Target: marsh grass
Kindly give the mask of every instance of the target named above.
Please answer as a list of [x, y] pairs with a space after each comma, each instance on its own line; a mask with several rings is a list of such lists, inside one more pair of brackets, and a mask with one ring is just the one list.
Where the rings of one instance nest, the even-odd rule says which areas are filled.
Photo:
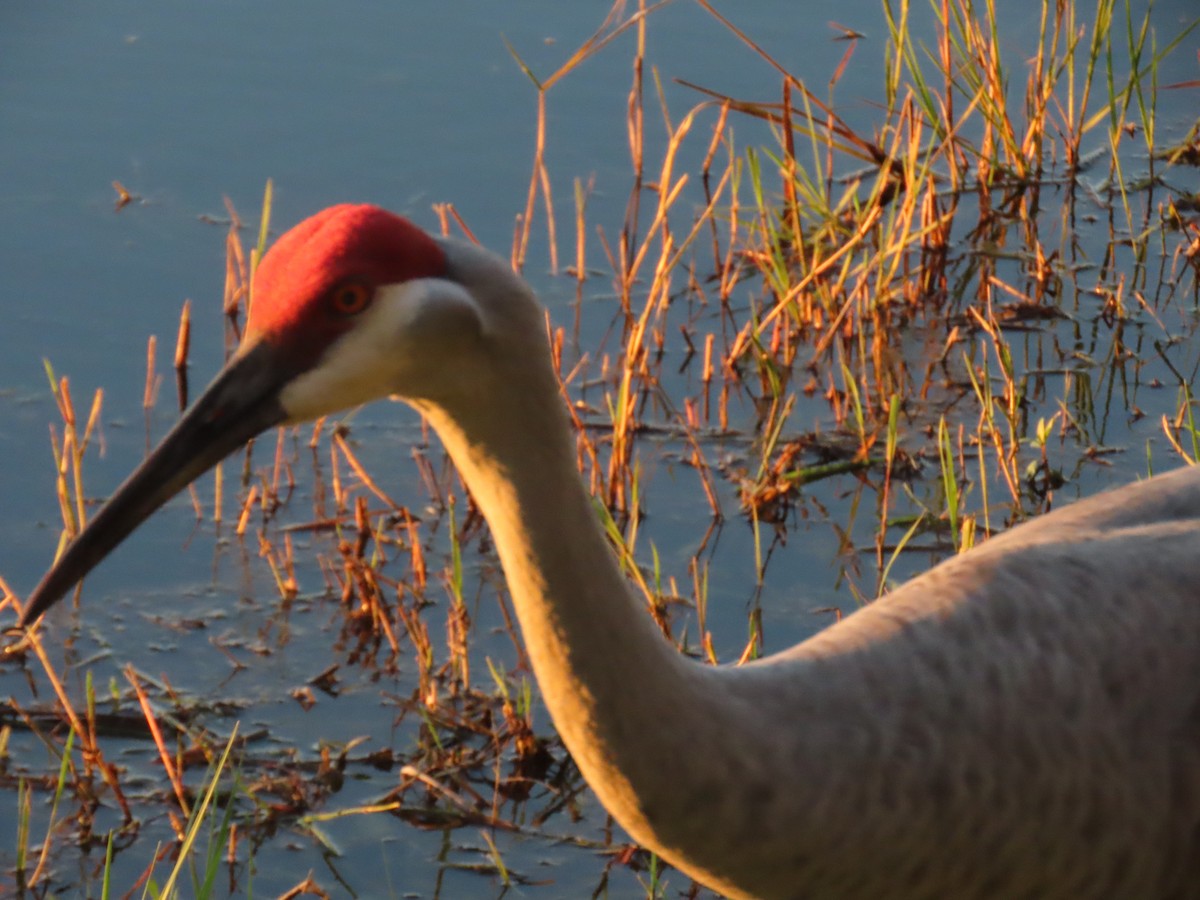
[[[1158, 423], [1173, 455], [1193, 462], [1200, 453], [1190, 386], [1198, 360], [1183, 347], [1194, 326], [1200, 269], [1196, 127], [1170, 147], [1160, 145], [1157, 66], [1196, 26], [1158, 43], [1149, 20], [1114, 2], [1042, 4], [1037, 45], [1016, 60], [1002, 52], [995, 6], [962, 0], [885, 4], [889, 31], [881, 105], [869, 135], [840, 119], [834, 94], [858, 47], [852, 32], [824, 100], [709, 4], [698, 4], [775, 73], [778, 96], [742, 99], [692, 84], [696, 104], [679, 116], [645, 55], [657, 5], [617, 3], [599, 31], [545, 76], [511, 53], [535, 89], [535, 146], [526, 204], [514, 219], [511, 264], [527, 268], [536, 228], [544, 230], [548, 269], [575, 284], [574, 324], [546, 324], [577, 433], [578, 463], [623, 566], [659, 627], [683, 651], [713, 663], [746, 661], [781, 645], [764, 605], [789, 535], [821, 520], [837, 535], [835, 586], [856, 604], [872, 600], [909, 571], [1051, 507], [1063, 486], [1088, 480], [1121, 446], [1148, 393], [1175, 392]], [[103, 896], [132, 887], [110, 884], [114, 855], [148, 860], [135, 891], [151, 897], [252, 892], [256, 854], [283, 831], [326, 855], [327, 877], [304, 876], [287, 895], [378, 889], [338, 870], [330, 823], [384, 814], [447, 836], [434, 893], [448, 872], [472, 873], [499, 895], [512, 885], [555, 892], [553, 874], [527, 872], [507, 859], [502, 834], [578, 849], [595, 860], [595, 891], [668, 896], [689, 887], [606, 825], [580, 828], [587, 791], [536, 701], [536, 694], [481, 517], [435, 443], [412, 448], [423, 497], [397, 501], [371, 472], [352, 417], [266, 436], [219, 468], [210, 499], [191, 489], [198, 522], [228, 526], [268, 567], [283, 615], [263, 630], [285, 644], [287, 613], [296, 606], [331, 609], [337, 662], [292, 691], [304, 709], [338, 695], [342, 681], [403, 671], [408, 694], [388, 697], [395, 737], [264, 753], [260, 734], [238, 735], [236, 702], [203, 703], [130, 666], [99, 702], [85, 661], [55, 662], [37, 631], [9, 650], [8, 661], [53, 695], [32, 708], [4, 706], [0, 749], [17, 728], [36, 736], [55, 766], [0, 754], [19, 826], [12, 883], [27, 896], [46, 896], [70, 879], [54, 866], [75, 847], [103, 847], [96, 878]], [[552, 194], [547, 113], [555, 85], [619, 39], [633, 45], [626, 124], [632, 172], [623, 222], [589, 221], [590, 183], [576, 177], [566, 213]], [[63, 424], [50, 429], [65, 543], [88, 515], [83, 473], [89, 448], [102, 440], [100, 391], [79, 419], [67, 380], [46, 367]], [[685, 560], [667, 559], [643, 527], [658, 495], [647, 474], [658, 454], [704, 515]], [[230, 203], [223, 318], [230, 352], [240, 337], [253, 269], [269, 243], [270, 185], [249, 253], [242, 219]], [[719, 544], [732, 528], [750, 531], [744, 637], [714, 636], [712, 572], [731, 563]], [[131, 791], [109, 745], [118, 734], [151, 750], [165, 777]], [[174, 360], [179, 406], [186, 406], [192, 312], [184, 302]], [[341, 800], [346, 779], [384, 770], [393, 785], [367, 802]], [[148, 429], [160, 380], [153, 338], [148, 348], [145, 402]], [[584, 328], [585, 298], [611, 291], [601, 329]], [[742, 146], [733, 128], [749, 121], [768, 127], [772, 144]], [[444, 232], [473, 236], [451, 204], [434, 207]], [[171, 837], [155, 852], [139, 831], [166, 818]], [[482, 636], [474, 617], [494, 602], [500, 626]], [[664, 134], [662, 155], [645, 157], [650, 122]], [[915, 18], [934, 23], [928, 43], [914, 38]], [[1142, 472], [1169, 464], [1158, 455], [1131, 464]], [[841, 611], [817, 606], [812, 629]], [[0, 582], [8, 606], [20, 599]]]

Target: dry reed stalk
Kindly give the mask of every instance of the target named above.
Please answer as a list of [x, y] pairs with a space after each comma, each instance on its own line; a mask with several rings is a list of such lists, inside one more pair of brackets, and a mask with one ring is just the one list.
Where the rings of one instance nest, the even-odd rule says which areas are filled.
[[514, 48], [509, 44], [510, 54], [535, 87], [537, 95], [537, 110], [535, 124], [535, 142], [532, 169], [523, 213], [518, 217], [512, 244], [511, 261], [514, 271], [521, 272], [525, 264], [539, 192], [544, 200], [550, 269], [556, 273], [558, 268], [557, 230], [554, 211], [549, 170], [545, 162], [546, 140], [546, 95], [555, 84], [630, 28], [638, 26], [640, 39], [644, 36], [645, 18], [668, 0], [646, 7], [645, 0], [639, 0], [639, 11], [623, 23], [620, 19], [623, 3], [615, 3], [601, 26], [575, 50], [567, 60], [548, 77], [540, 80], [524, 62]]
[[132, 823], [134, 818], [128, 802], [121, 788], [116, 767], [107, 761], [100, 747], [95, 727], [94, 719], [85, 724], [76, 711], [35, 630], [29, 630], [22, 636], [22, 647], [32, 649], [48, 679], [62, 711], [81, 745], [81, 757], [83, 764], [83, 775], [79, 774], [72, 763], [71, 768], [77, 781], [88, 782], [93, 769], [98, 769], [104, 781], [112, 791], [126, 824]]
[[450, 236], [451, 232], [450, 224], [451, 220], [457, 225], [464, 238], [470, 242], [476, 244], [480, 243], [477, 238], [452, 203], [434, 203], [431, 208], [439, 218], [441, 234], [446, 237]]
[[181, 412], [189, 405], [187, 372], [190, 349], [191, 319], [191, 299], [186, 299], [182, 306], [174, 359], [174, 367], [176, 374], [176, 379], [178, 406]]
[[333, 444], [363, 485], [390, 509], [400, 509], [400, 505], [390, 498], [377, 484], [367, 472], [351, 449], [345, 438], [344, 433], [340, 431], [334, 431], [332, 435]]
[[[156, 402], [159, 387], [161, 380], [156, 371], [157, 336], [150, 335], [147, 343], [146, 366], [146, 373], [142, 403], [144, 412], [148, 418]], [[147, 453], [149, 450], [149, 436], [147, 432]]]
[[282, 556], [273, 544], [260, 531], [259, 538], [259, 556], [265, 560], [271, 571], [279, 597], [287, 603], [299, 595], [299, 585], [295, 570], [295, 557], [291, 534], [284, 534], [284, 548]]
[[253, 508], [259, 497], [259, 486], [256, 484], [251, 486], [244, 499], [235, 529], [235, 534], [240, 537], [244, 536], [247, 530], [250, 517], [253, 511]]
[[[144, 691], [136, 671], [132, 665], [126, 665], [123, 671], [127, 680], [133, 688], [154, 744], [183, 814], [186, 818], [191, 815], [190, 807], [179, 770], [165, 744], [156, 716]], [[182, 840], [182, 831], [176, 826], [176, 835]]]

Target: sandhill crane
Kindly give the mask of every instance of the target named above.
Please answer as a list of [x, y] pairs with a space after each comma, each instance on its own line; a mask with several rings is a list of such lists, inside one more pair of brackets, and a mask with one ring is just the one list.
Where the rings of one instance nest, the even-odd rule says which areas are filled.
[[548, 349], [542, 312], [528, 287], [500, 259], [479, 248], [437, 238], [375, 206], [341, 204], [306, 220], [282, 236], [259, 265], [244, 343], [210, 387], [74, 541], [29, 597], [22, 624], [35, 620], [167, 499], [258, 432], [398, 393], [432, 423], [490, 524], [540, 689], [558, 731], [596, 795], [632, 837], [699, 881], [734, 898], [1109, 898], [1200, 897], [1200, 468], [1180, 470], [1064, 507], [949, 560], [792, 649], [741, 667], [703, 666], [677, 653], [641, 609], [615, 562], [576, 468], [572, 437]]

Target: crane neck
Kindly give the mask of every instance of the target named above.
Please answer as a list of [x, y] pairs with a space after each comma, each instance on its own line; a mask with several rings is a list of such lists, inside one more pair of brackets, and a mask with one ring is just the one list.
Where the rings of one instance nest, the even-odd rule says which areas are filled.
[[536, 352], [504, 374], [519, 382], [455, 404], [416, 403], [438, 433], [490, 525], [537, 681], [560, 736], [601, 801], [637, 839], [654, 847], [653, 806], [671, 790], [662, 772], [677, 771], [681, 760], [694, 756], [692, 718], [704, 716], [704, 699], [696, 681], [703, 669], [681, 655], [664, 637], [630, 589], [616, 561], [576, 467], [572, 433], [549, 361]]

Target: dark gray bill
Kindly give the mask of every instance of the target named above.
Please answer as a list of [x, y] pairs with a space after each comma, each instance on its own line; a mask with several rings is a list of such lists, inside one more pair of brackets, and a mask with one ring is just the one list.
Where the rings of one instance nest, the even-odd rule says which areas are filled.
[[28, 599], [19, 625], [26, 627], [60, 599], [147, 518], [182, 489], [263, 430], [282, 423], [286, 417], [277, 396], [291, 374], [278, 349], [267, 341], [260, 341], [234, 356], [203, 394], [161, 442], [100, 509], [42, 579]]

